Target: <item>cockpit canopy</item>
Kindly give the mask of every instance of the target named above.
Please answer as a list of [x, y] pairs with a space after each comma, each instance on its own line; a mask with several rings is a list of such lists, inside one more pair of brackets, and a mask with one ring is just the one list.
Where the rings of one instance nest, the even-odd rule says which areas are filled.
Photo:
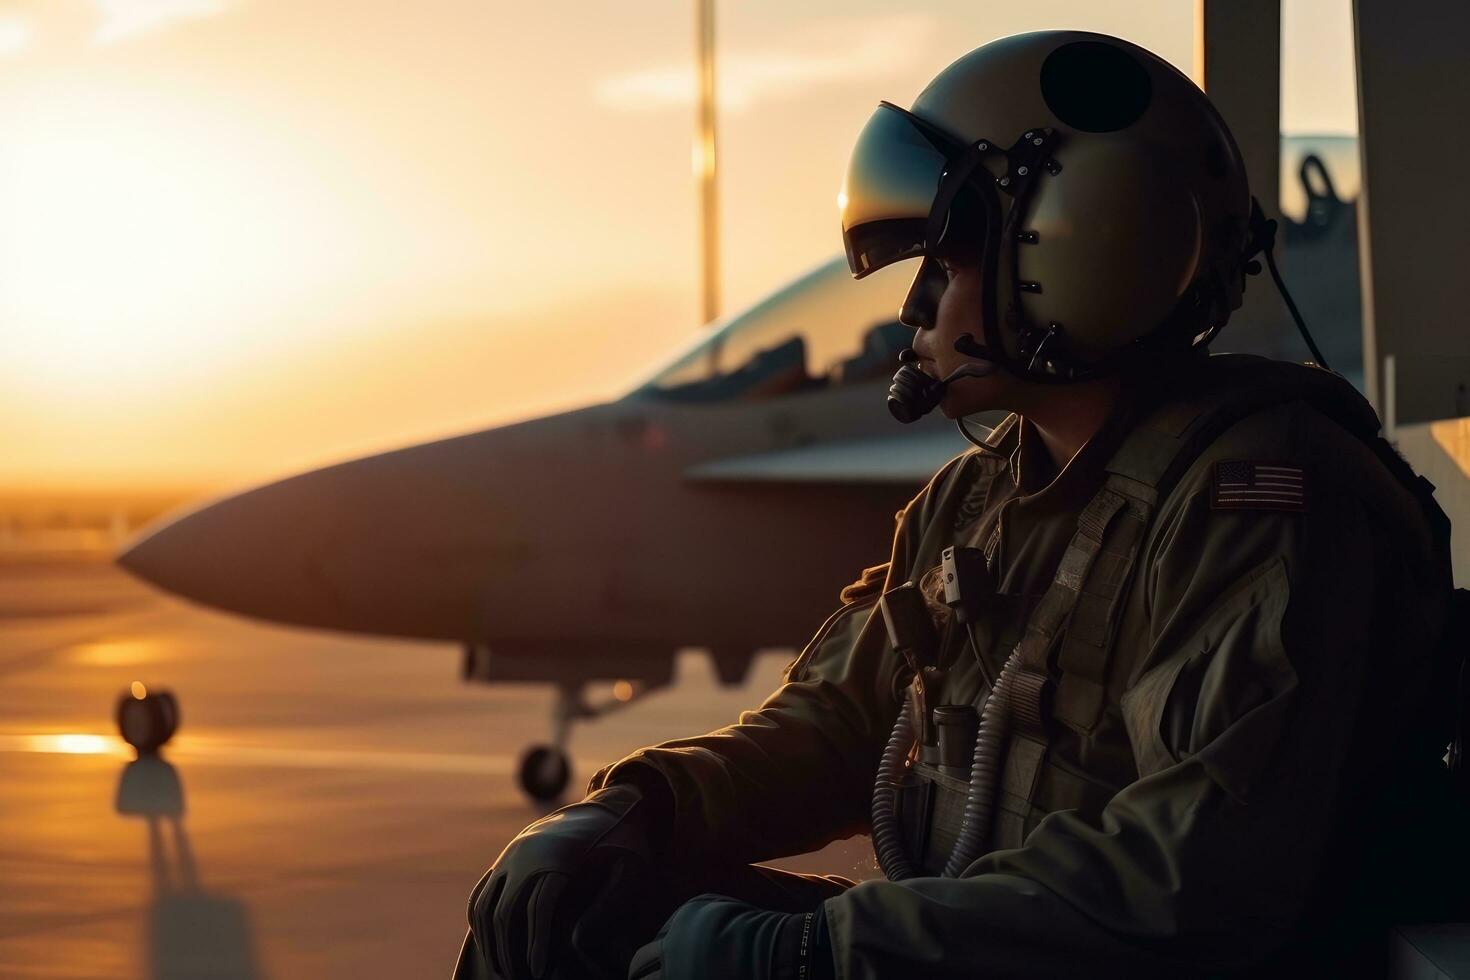
[[717, 325], [636, 390], [635, 395], [690, 402], [753, 400], [830, 386], [887, 380], [898, 367], [897, 353], [909, 344], [914, 332], [896, 321], [896, 312], [912, 270], [899, 269], [896, 275], [877, 274], [861, 282], [854, 282], [841, 258], [825, 264], [752, 307]]

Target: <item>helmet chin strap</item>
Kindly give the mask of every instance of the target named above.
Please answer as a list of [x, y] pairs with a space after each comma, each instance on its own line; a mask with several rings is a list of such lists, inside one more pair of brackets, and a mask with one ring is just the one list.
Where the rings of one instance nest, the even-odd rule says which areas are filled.
[[961, 335], [955, 342], [953, 346], [957, 352], [980, 363], [962, 365], [936, 383], [946, 387], [957, 380], [969, 377], [985, 377], [995, 373], [998, 368], [1000, 359], [987, 347], [975, 341], [971, 334], [967, 333]]
[[960, 379], [970, 377], [985, 377], [995, 373], [997, 367], [993, 362], [985, 361], [979, 364], [962, 365], [938, 383], [947, 386]]
[[999, 361], [1000, 357], [988, 347], [975, 341], [971, 334], [965, 333], [956, 340], [953, 346], [957, 352], [974, 359], [981, 360], [993, 365]]

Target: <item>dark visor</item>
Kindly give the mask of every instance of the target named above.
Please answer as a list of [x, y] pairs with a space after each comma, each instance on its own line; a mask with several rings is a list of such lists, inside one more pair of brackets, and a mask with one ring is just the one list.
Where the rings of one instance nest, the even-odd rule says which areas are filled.
[[850, 270], [857, 279], [897, 261], [925, 254], [932, 244], [926, 241], [926, 233], [939, 186], [947, 165], [965, 152], [968, 147], [897, 106], [884, 102], [876, 109], [857, 140], [839, 198], [843, 236]]

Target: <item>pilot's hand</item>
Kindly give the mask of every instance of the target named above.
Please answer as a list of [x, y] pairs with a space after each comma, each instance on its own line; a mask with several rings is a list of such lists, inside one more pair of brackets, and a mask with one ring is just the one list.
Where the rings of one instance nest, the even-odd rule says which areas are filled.
[[538, 980], [549, 975], [552, 956], [564, 954], [579, 911], [591, 897], [597, 905], [608, 905], [609, 888], [644, 876], [651, 865], [652, 849], [641, 807], [645, 805], [644, 796], [637, 786], [616, 783], [528, 825], [507, 846], [470, 895], [469, 922], [477, 947], [495, 972], [508, 980]]
[[825, 914], [821, 907], [809, 913], [789, 913], [766, 910], [726, 896], [705, 893], [681, 905], [661, 928], [656, 939], [637, 950], [628, 969], [627, 980], [829, 980], [833, 975], [832, 957], [826, 934]]

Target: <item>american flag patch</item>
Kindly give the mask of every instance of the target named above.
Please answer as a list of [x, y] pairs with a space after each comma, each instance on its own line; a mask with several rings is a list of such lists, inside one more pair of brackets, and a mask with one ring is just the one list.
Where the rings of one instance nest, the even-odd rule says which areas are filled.
[[1215, 466], [1211, 505], [1213, 509], [1265, 509], [1301, 511], [1306, 510], [1305, 477], [1302, 467], [1289, 464], [1235, 460], [1217, 462]]

